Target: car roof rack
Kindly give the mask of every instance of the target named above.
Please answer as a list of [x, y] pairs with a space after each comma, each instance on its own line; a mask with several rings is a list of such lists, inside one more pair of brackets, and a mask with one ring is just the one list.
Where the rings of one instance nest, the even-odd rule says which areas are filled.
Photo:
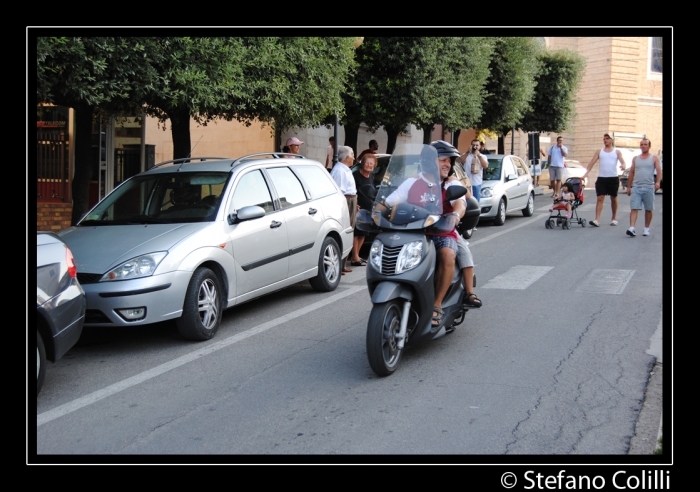
[[154, 165], [151, 169], [165, 165], [170, 164], [174, 165], [197, 162], [201, 162], [209, 160], [229, 160], [229, 157], [220, 157], [209, 156], [205, 157], [191, 157], [175, 159], [167, 161], [162, 162]]
[[278, 158], [297, 158], [306, 159], [306, 157], [302, 155], [298, 154], [279, 152], [266, 152], [264, 153], [258, 153], [246, 155], [241, 157], [237, 159], [232, 163], [232, 167], [237, 164], [243, 162], [247, 160], [256, 159], [267, 157]]

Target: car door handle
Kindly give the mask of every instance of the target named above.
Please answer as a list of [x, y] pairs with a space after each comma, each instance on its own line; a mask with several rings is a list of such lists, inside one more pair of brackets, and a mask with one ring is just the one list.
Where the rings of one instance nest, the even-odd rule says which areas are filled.
[[281, 226], [282, 224], [281, 222], [273, 220], [270, 225], [271, 230], [272, 229], [275, 229]]
[[317, 213], [317, 209], [313, 208], [310, 208], [308, 212], [310, 216], [311, 215], [315, 215]]

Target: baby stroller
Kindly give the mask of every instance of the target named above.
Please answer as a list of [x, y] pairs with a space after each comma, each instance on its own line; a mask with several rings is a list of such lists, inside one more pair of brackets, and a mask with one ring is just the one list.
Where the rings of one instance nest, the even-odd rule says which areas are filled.
[[582, 227], [586, 227], [586, 219], [578, 217], [577, 209], [584, 201], [584, 186], [581, 178], [570, 178], [565, 182], [576, 197], [571, 203], [571, 217], [566, 219], [566, 205], [559, 203], [554, 204], [553, 209], [546, 221], [544, 226], [548, 229], [552, 229], [561, 224], [562, 229], [570, 229], [572, 222], [579, 223]]

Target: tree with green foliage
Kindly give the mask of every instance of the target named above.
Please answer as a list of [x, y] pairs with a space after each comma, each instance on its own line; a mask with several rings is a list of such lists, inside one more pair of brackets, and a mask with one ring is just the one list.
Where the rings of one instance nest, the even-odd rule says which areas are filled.
[[494, 51], [489, 64], [489, 76], [486, 87], [488, 94], [485, 100], [481, 120], [475, 124], [478, 128], [495, 131], [499, 134], [498, 145], [498, 153], [504, 153], [504, 136], [518, 124], [529, 109], [530, 103], [534, 96], [536, 81], [540, 63], [538, 56], [543, 49], [534, 37], [496, 37]]
[[359, 124], [364, 122], [372, 132], [383, 126], [388, 136], [387, 152], [391, 153], [394, 149], [399, 133], [410, 123], [418, 121], [418, 115], [422, 115], [420, 97], [428, 74], [424, 66], [426, 60], [423, 54], [428, 38], [410, 37], [365, 37], [363, 43], [357, 50], [358, 71], [345, 98], [345, 115], [341, 119], [345, 127], [345, 145], [356, 147]]
[[486, 94], [485, 86], [489, 75], [488, 62], [493, 52], [494, 46], [493, 38], [481, 37], [445, 37], [441, 38], [429, 38], [431, 42], [426, 47], [429, 74], [424, 89], [426, 95], [423, 99], [423, 115], [419, 117], [416, 126], [424, 131], [424, 143], [430, 143], [433, 128], [439, 124], [446, 130], [457, 131], [463, 128], [470, 128], [481, 118], [483, 101]]
[[147, 99], [147, 112], [163, 121], [169, 119], [172, 127], [175, 158], [187, 157], [191, 151], [190, 118], [203, 125], [217, 118], [238, 120], [249, 126], [257, 120], [279, 130], [297, 126], [318, 126], [324, 118], [343, 108], [340, 96], [354, 63], [353, 58], [352, 38], [328, 37], [252, 37], [248, 38], [171, 38], [163, 42], [165, 54], [160, 65], [156, 67], [162, 78], [161, 84]]
[[471, 38], [455, 37], [404, 37], [380, 38], [366, 38], [357, 51], [358, 73], [351, 83], [351, 88], [345, 95], [346, 115], [343, 121], [346, 132], [346, 145], [356, 146], [358, 128], [363, 121], [372, 132], [383, 125], [388, 137], [387, 152], [392, 153], [400, 132], [411, 123], [424, 131], [424, 141], [430, 143], [432, 130], [436, 123], [452, 129], [466, 128], [479, 119], [481, 115], [485, 84], [488, 76], [488, 63], [493, 47], [492, 38], [476, 37]]
[[539, 55], [540, 69], [535, 79], [536, 83], [535, 94], [529, 108], [524, 114], [517, 127], [526, 132], [561, 132], [568, 129], [575, 116], [576, 95], [585, 70], [585, 58], [576, 52], [570, 50], [544, 51]]
[[151, 83], [158, 77], [151, 64], [158, 55], [153, 39], [137, 37], [127, 38], [101, 37], [84, 38], [52, 37], [38, 37], [37, 42], [37, 104], [45, 103], [71, 107], [75, 110], [75, 165], [72, 186], [73, 209], [71, 222], [75, 224], [88, 209], [89, 190], [94, 164], [91, 160], [91, 142], [93, 118], [98, 108], [109, 108], [112, 114], [134, 114], [142, 104], [145, 92], [151, 89]]

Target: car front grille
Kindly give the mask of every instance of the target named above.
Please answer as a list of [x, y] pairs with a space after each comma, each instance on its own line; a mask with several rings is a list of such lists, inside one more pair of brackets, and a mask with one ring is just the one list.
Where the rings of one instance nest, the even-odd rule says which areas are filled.
[[89, 284], [98, 283], [101, 278], [102, 278], [103, 274], [99, 274], [83, 273], [78, 272], [77, 276], [78, 280], [81, 284]]
[[403, 245], [391, 247], [384, 245], [382, 255], [382, 274], [391, 275], [396, 274], [396, 269], [397, 259], [402, 249]]

